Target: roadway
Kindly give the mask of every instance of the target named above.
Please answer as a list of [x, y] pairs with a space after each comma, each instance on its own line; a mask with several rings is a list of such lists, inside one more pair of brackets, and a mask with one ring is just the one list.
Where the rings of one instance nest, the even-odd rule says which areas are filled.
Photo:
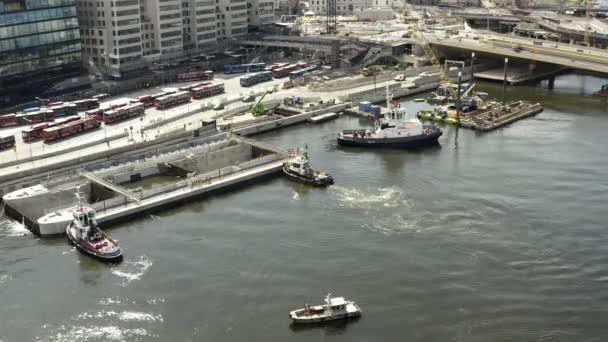
[[[450, 36], [425, 35], [429, 43], [434, 46], [473, 51], [520, 59], [524, 59], [560, 65], [567, 67], [604, 73], [608, 74], [608, 54], [605, 50], [558, 43], [550, 41], [542, 41], [542, 45], [535, 45], [533, 40], [522, 37], [508, 35], [492, 34], [485, 32], [478, 33], [462, 33]], [[521, 47], [520, 52], [516, 51], [515, 47]]]

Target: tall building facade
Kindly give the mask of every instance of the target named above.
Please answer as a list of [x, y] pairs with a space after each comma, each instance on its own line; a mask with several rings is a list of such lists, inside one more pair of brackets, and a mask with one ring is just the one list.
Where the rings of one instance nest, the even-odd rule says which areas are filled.
[[249, 26], [256, 26], [271, 23], [273, 19], [272, 0], [76, 0], [81, 27], [80, 31], [85, 63], [92, 71], [119, 76], [132, 69], [141, 68], [144, 61], [167, 60], [181, 56], [186, 52], [212, 50], [218, 41], [247, 33]]
[[28, 92], [35, 91], [39, 94], [43, 93], [45, 88], [80, 71], [81, 61], [81, 47], [78, 20], [74, 0], [0, 0], [0, 89], [1, 101], [14, 101], [8, 98], [28, 97]]
[[[394, 0], [336, 0], [336, 9], [338, 15], [352, 15], [359, 12], [371, 9], [391, 9], [393, 5]], [[327, 13], [327, 0], [309, 0], [309, 10], [313, 11], [315, 14], [324, 15]]]
[[274, 18], [274, 0], [248, 0], [248, 11], [249, 25], [255, 27], [263, 25], [272, 23]]

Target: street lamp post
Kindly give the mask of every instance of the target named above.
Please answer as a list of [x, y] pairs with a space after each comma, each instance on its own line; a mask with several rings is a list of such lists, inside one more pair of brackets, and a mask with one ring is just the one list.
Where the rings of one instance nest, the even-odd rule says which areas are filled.
[[472, 84], [474, 77], [474, 70], [475, 56], [475, 52], [472, 52], [471, 55], [471, 73], [470, 80], [471, 84]]
[[458, 73], [457, 96], [457, 107], [456, 116], [458, 122], [460, 118], [461, 104], [461, 89], [462, 73], [460, 70]]
[[504, 74], [503, 83], [502, 102], [503, 106], [505, 105], [505, 101], [506, 101], [505, 97], [506, 93], [507, 77], [508, 58], [505, 58], [504, 63]]

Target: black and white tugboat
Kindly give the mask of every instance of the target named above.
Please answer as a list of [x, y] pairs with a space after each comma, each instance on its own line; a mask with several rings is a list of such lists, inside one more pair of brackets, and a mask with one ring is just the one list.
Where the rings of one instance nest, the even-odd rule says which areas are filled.
[[298, 150], [293, 158], [283, 164], [283, 171], [285, 175], [292, 179], [308, 184], [318, 186], [327, 186], [334, 183], [333, 177], [327, 173], [313, 170], [310, 165], [307, 151], [307, 147], [302, 151]]
[[386, 97], [388, 110], [383, 119], [379, 118], [375, 118], [374, 123], [374, 130], [367, 129], [351, 130], [346, 130], [338, 134], [337, 140], [339, 145], [363, 147], [393, 147], [410, 148], [437, 144], [439, 138], [442, 134], [441, 129], [434, 125], [423, 125], [419, 119], [415, 117], [406, 120], [406, 109], [399, 106], [395, 108], [392, 104], [392, 97], [388, 92], [388, 87]]
[[77, 204], [73, 211], [73, 221], [67, 225], [66, 232], [71, 243], [82, 253], [105, 262], [118, 262], [122, 260], [122, 251], [117, 242], [111, 238], [103, 231], [98, 227], [95, 216], [96, 214], [95, 210], [85, 205], [83, 205], [81, 195], [76, 192]]
[[361, 310], [355, 302], [351, 301], [347, 301], [342, 297], [331, 297], [331, 294], [328, 294], [323, 305], [311, 306], [307, 304], [303, 308], [291, 311], [289, 315], [293, 322], [294, 323], [310, 324], [311, 323], [318, 323], [342, 319], [352, 318], [361, 316]]

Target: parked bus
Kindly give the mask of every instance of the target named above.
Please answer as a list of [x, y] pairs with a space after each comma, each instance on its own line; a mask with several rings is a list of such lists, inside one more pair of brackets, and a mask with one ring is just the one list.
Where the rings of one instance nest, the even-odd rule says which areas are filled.
[[228, 65], [224, 65], [224, 74], [232, 74], [237, 73], [254, 72], [263, 71], [266, 67], [266, 63], [254, 63], [252, 64], [246, 64]]
[[275, 78], [280, 78], [288, 76], [289, 73], [298, 69], [298, 66], [295, 64], [291, 64], [284, 67], [276, 69], [272, 71], [272, 76]]
[[191, 85], [178, 88], [178, 90], [183, 91], [192, 91], [192, 89], [200, 87], [211, 84], [211, 82], [199, 82]]
[[312, 72], [318, 68], [318, 66], [317, 65], [313, 65], [299, 70], [293, 71], [289, 73], [289, 79], [292, 80], [299, 78], [303, 76]]
[[102, 119], [105, 124], [110, 124], [125, 120], [136, 116], [143, 115], [145, 110], [143, 103], [135, 103], [122, 107], [118, 108], [114, 110], [107, 111], [103, 113]]
[[15, 139], [14, 135], [9, 135], [11, 136], [0, 136], [0, 150], [4, 150], [6, 149], [13, 148], [15, 145]]
[[49, 106], [49, 107], [54, 113], [55, 117], [63, 117], [72, 115], [77, 114], [78, 110], [78, 107], [74, 104], [69, 104], [65, 103], [67, 104], [61, 104]]
[[38, 111], [42, 108], [38, 107], [29, 107], [31, 108], [27, 108], [23, 110], [21, 111], [25, 113]]
[[289, 63], [273, 63], [264, 70], [269, 71], [273, 71], [273, 70], [285, 67], [289, 65]]
[[27, 125], [40, 122], [51, 121], [56, 117], [53, 111], [49, 109], [43, 108], [37, 111], [31, 111], [26, 113], [12, 114], [8, 114], [0, 115], [0, 128], [10, 127], [23, 125]]
[[84, 100], [79, 100], [72, 102], [72, 103], [76, 105], [78, 109], [78, 111], [84, 111], [99, 108], [100, 104], [98, 99], [82, 99]]
[[154, 100], [155, 99], [153, 95], [144, 95], [136, 98], [137, 102], [143, 104], [144, 108], [154, 107]]
[[176, 81], [179, 82], [186, 82], [202, 80], [213, 80], [214, 76], [214, 72], [212, 71], [196, 71], [194, 72], [190, 72], [179, 74], [177, 74], [177, 78]]
[[160, 97], [155, 100], [155, 107], [158, 109], [163, 109], [185, 103], [190, 101], [192, 95], [188, 92], [181, 91], [174, 94], [169, 95]]
[[19, 125], [19, 123], [17, 119], [16, 114], [12, 113], [10, 114], [6, 114], [0, 115], [0, 128], [10, 127]]
[[272, 73], [269, 71], [264, 71], [266, 72], [262, 72], [241, 77], [240, 80], [240, 85], [246, 87], [254, 85], [260, 83], [272, 80]]
[[223, 83], [217, 83], [219, 84], [209, 85], [193, 89], [191, 93], [193, 98], [198, 99], [218, 94], [223, 93], [225, 89]]
[[56, 126], [43, 129], [43, 138], [45, 142], [55, 141], [98, 128], [100, 126], [100, 122], [94, 119], [89, 118], [72, 121], [62, 124]]
[[30, 142], [44, 138], [43, 137], [43, 130], [49, 127], [49, 123], [42, 123], [40, 124], [34, 125], [30, 127], [23, 130], [22, 133], [22, 138], [24, 142]]
[[56, 116], [54, 111], [47, 108], [43, 108], [38, 111], [26, 113], [21, 113], [17, 114], [17, 118], [20, 122], [20, 124], [24, 125], [28, 125], [34, 123], [38, 123], [42, 122], [53, 121]]

